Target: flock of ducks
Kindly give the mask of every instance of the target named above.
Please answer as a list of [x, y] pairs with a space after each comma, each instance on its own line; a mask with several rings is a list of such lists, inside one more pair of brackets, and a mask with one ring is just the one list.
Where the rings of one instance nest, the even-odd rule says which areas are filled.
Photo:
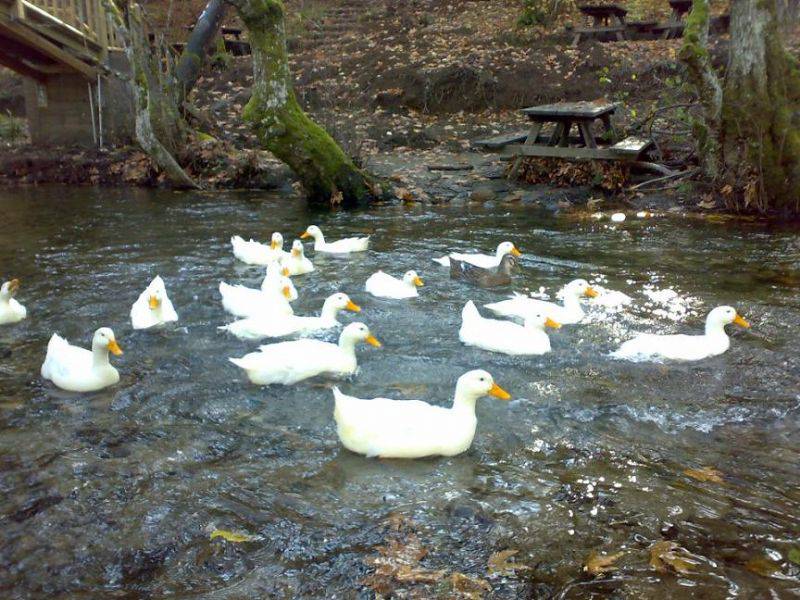
[[[357, 372], [356, 346], [363, 342], [378, 348], [382, 345], [363, 322], [353, 322], [343, 327], [336, 343], [301, 337], [341, 327], [338, 316], [341, 311], [361, 312], [346, 293], [335, 293], [325, 300], [318, 315], [296, 316], [290, 303], [299, 297], [290, 277], [314, 272], [314, 264], [305, 256], [302, 240], [295, 240], [289, 252], [284, 251], [282, 234], [274, 232], [269, 245], [235, 236], [230, 239], [235, 257], [248, 264], [267, 267], [260, 289], [220, 282], [223, 309], [239, 319], [219, 328], [243, 340], [302, 336], [296, 339], [261, 345], [258, 350], [230, 360], [256, 385], [293, 384], [320, 375], [344, 377]], [[507, 400], [511, 397], [485, 370], [472, 370], [458, 378], [452, 405], [446, 409], [420, 400], [364, 399], [348, 396], [334, 386], [334, 417], [343, 446], [359, 454], [389, 458], [416, 458], [435, 455], [453, 456], [470, 448], [477, 426], [475, 403], [483, 395]], [[504, 319], [486, 318], [470, 300], [463, 308], [459, 339], [466, 345], [509, 355], [541, 355], [551, 350], [547, 329], [580, 323], [585, 314], [580, 300], [599, 295], [586, 280], [576, 279], [561, 289], [562, 305], [518, 294], [484, 307]], [[118, 383], [120, 376], [109, 360], [109, 354], [123, 354], [112, 330], [103, 326], [94, 333], [90, 350], [75, 346], [55, 333], [51, 336], [40, 372], [43, 378], [68, 391], [89, 393]], [[724, 326], [734, 323], [746, 328], [750, 325], [730, 306], [718, 306], [708, 314], [703, 335], [669, 335], [643, 334], [623, 343], [611, 356], [627, 360], [671, 360], [694, 361], [723, 353], [731, 346]], [[522, 255], [513, 243], [502, 241], [494, 254], [452, 254], [433, 260], [451, 268], [451, 275], [477, 283]], [[147, 329], [179, 320], [163, 280], [157, 275], [133, 304], [130, 314], [133, 329]], [[415, 271], [408, 271], [400, 279], [378, 270], [366, 280], [365, 290], [378, 298], [405, 299], [417, 297], [423, 281]], [[312, 224], [300, 237], [314, 239], [314, 252], [344, 255], [368, 250], [369, 237], [351, 237], [327, 243], [320, 228]], [[14, 298], [21, 284], [15, 278], [0, 286], [0, 325], [18, 322], [27, 317], [27, 310]]]

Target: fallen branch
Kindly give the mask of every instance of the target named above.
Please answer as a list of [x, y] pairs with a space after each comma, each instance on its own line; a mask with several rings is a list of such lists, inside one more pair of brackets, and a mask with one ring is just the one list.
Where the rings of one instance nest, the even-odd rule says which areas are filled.
[[661, 177], [654, 178], [627, 188], [630, 191], [637, 190], [655, 183], [663, 182], [669, 180], [681, 180], [696, 173], [697, 169], [693, 168], [685, 171], [673, 172], [670, 173]]
[[635, 161], [631, 163], [631, 166], [643, 169], [654, 171], [663, 175], [668, 176], [673, 176], [676, 172], [665, 166], [656, 163], [645, 161]]

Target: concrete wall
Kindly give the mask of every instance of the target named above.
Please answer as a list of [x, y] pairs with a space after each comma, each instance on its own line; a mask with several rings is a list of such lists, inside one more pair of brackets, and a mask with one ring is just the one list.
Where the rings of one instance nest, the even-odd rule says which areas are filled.
[[[88, 147], [97, 147], [93, 131], [90, 98], [90, 87], [94, 106], [94, 126], [99, 136], [99, 120], [97, 96], [97, 81], [89, 82], [81, 74], [51, 74], [43, 84], [26, 79], [24, 88], [26, 111], [33, 143], [39, 145], [74, 145]], [[100, 87], [103, 139], [104, 145], [122, 145], [130, 143], [134, 134], [133, 104], [128, 84], [114, 76], [106, 76], [101, 79]], [[109, 57], [109, 64], [114, 71], [127, 72], [127, 63], [122, 53], [112, 53]]]

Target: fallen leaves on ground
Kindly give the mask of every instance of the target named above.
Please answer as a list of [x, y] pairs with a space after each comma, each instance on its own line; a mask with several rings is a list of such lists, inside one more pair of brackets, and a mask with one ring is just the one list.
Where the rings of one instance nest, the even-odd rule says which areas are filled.
[[672, 541], [661, 541], [653, 544], [650, 548], [650, 566], [656, 570], [663, 573], [667, 572], [669, 567], [679, 574], [692, 574], [692, 568], [700, 564], [688, 551]]
[[456, 598], [466, 598], [470, 600], [480, 600], [487, 593], [492, 591], [490, 584], [486, 581], [476, 577], [472, 577], [459, 572], [454, 572], [450, 578], [450, 583]]
[[377, 547], [378, 556], [368, 557], [364, 562], [375, 568], [374, 572], [361, 582], [378, 594], [388, 594], [392, 592], [395, 582], [408, 583], [435, 583], [441, 580], [447, 572], [443, 570], [431, 570], [420, 567], [419, 563], [428, 553], [416, 534], [412, 532], [407, 534], [404, 539], [390, 539], [386, 545]]
[[518, 550], [510, 549], [497, 552], [491, 555], [488, 560], [488, 568], [489, 574], [510, 574], [517, 570], [530, 569], [527, 565], [517, 563], [509, 560], [512, 557], [518, 553]]
[[219, 529], [215, 529], [210, 535], [210, 540], [213, 540], [219, 536], [229, 542], [236, 543], [248, 542], [257, 539], [256, 537], [248, 534]]
[[697, 469], [692, 469], [688, 468], [683, 471], [684, 474], [699, 481], [705, 482], [724, 483], [723, 475], [721, 472], [711, 467], [702, 467]]
[[780, 565], [777, 563], [764, 557], [755, 557], [747, 561], [745, 567], [750, 571], [764, 577], [770, 577], [780, 570]]
[[584, 564], [583, 570], [593, 576], [597, 576], [606, 574], [617, 569], [614, 565], [624, 554], [624, 552], [619, 552], [612, 554], [601, 554], [594, 549], [587, 558]]
[[610, 161], [575, 161], [552, 158], [541, 158], [535, 157], [523, 159], [518, 172], [519, 179], [524, 182], [534, 184], [548, 184], [563, 187], [569, 187], [587, 185], [611, 192], [620, 191], [626, 184], [629, 177], [629, 166], [623, 163]]

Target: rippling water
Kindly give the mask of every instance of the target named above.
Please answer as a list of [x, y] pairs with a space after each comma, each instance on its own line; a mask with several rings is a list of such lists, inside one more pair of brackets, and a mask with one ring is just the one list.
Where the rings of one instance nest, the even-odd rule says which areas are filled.
[[[145, 598], [373, 597], [359, 582], [371, 571], [365, 562], [386, 539], [386, 516], [397, 512], [411, 519], [428, 553], [422, 565], [487, 579], [492, 597], [785, 598], [800, 595], [800, 530], [800, 243], [796, 232], [674, 218], [630, 219], [621, 225], [543, 214], [528, 206], [386, 207], [355, 213], [314, 213], [293, 198], [251, 193], [182, 194], [134, 190], [32, 189], [0, 191], [0, 276], [23, 281], [18, 298], [29, 309], [29, 320], [0, 328], [0, 588], [3, 597]], [[313, 257], [318, 272], [295, 279], [301, 297], [294, 304], [296, 314], [316, 313], [325, 297], [338, 289], [350, 293], [384, 348], [359, 347], [360, 373], [342, 389], [357, 396], [423, 397], [448, 405], [456, 378], [469, 368], [484, 367], [515, 397], [509, 404], [486, 398], [478, 403], [478, 431], [472, 449], [459, 457], [408, 461], [369, 460], [342, 450], [335, 435], [329, 381], [319, 380], [288, 387], [253, 387], [227, 359], [254, 348], [215, 329], [229, 320], [216, 292], [220, 280], [258, 285], [262, 270], [235, 263], [228, 241], [233, 233], [264, 239], [278, 229], [290, 240], [313, 221], [332, 239], [364, 231], [374, 235], [371, 251], [348, 259]], [[508, 357], [461, 346], [457, 338], [461, 306], [470, 298], [483, 305], [509, 290], [477, 290], [449, 280], [447, 271], [429, 260], [451, 249], [490, 249], [505, 238], [515, 241], [525, 254], [515, 287], [552, 293], [579, 275], [632, 296], [634, 303], [622, 312], [592, 309], [587, 324], [565, 327], [551, 335], [553, 352], [541, 357]], [[699, 332], [706, 311], [719, 303], [734, 304], [754, 328], [732, 332], [732, 349], [723, 356], [687, 365], [632, 364], [607, 358], [617, 341], [636, 331]], [[60, 392], [37, 374], [53, 330], [86, 347], [98, 326], [112, 326], [126, 354], [114, 360], [123, 377], [116, 387], [86, 396]], [[129, 306], [155, 274], [163, 276], [180, 317], [179, 325], [158, 331], [131, 331]], [[365, 295], [362, 283], [378, 268], [397, 274], [414, 267], [427, 282], [416, 301], [381, 301]], [[651, 544], [673, 539], [700, 561], [691, 575], [657, 572], [648, 565]], [[592, 550], [624, 553], [613, 576], [593, 581], [581, 574], [581, 564]], [[487, 558], [509, 547], [529, 569], [500, 577], [487, 574]], [[214, 528], [248, 533], [257, 539], [238, 545], [208, 538]], [[715, 467], [724, 482], [702, 482], [684, 475], [685, 468]], [[652, 303], [644, 289], [679, 293], [669, 307]]]

